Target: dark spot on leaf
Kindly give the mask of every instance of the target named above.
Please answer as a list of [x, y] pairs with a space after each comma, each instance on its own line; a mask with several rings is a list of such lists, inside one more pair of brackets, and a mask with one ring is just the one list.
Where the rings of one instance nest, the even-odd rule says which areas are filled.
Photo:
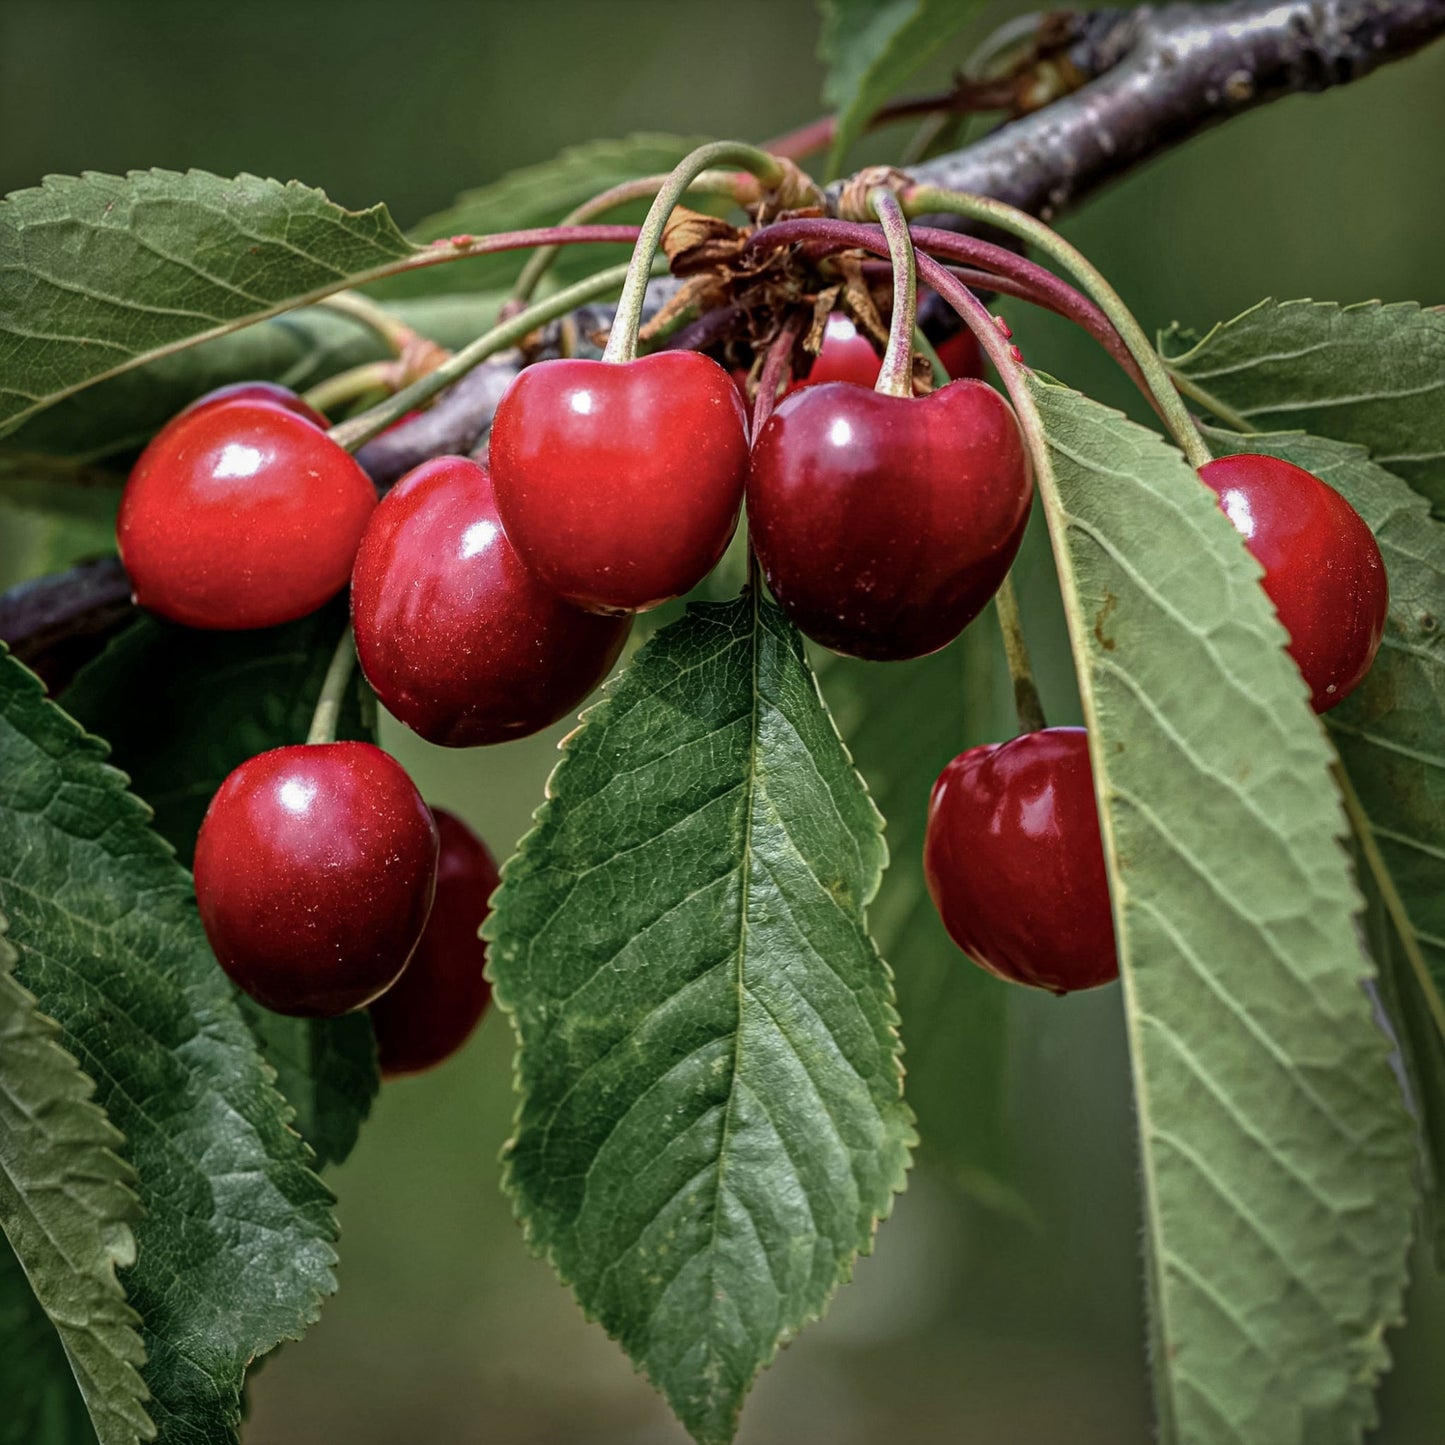
[[1113, 651], [1117, 645], [1114, 637], [1106, 635], [1104, 629], [1110, 618], [1117, 608], [1118, 600], [1114, 593], [1106, 591], [1104, 601], [1096, 617], [1094, 625], [1094, 634], [1101, 647], [1107, 651]]
[[1422, 612], [1418, 619], [1418, 624], [1421, 631], [1428, 634], [1436, 631], [1439, 625], [1438, 620], [1434, 615], [1428, 612]]

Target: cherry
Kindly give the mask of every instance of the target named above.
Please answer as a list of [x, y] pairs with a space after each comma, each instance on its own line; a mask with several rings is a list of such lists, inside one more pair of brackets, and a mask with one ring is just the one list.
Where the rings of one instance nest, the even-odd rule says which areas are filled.
[[981, 348], [972, 331], [966, 326], [936, 344], [936, 352], [948, 375], [955, 380], [968, 378], [981, 379], [986, 372]]
[[431, 907], [438, 857], [438, 828], [408, 775], [390, 755], [365, 742], [286, 746], [254, 756], [231, 773], [213, 798], [198, 834], [194, 868], [197, 903], [208, 938], [223, 969], [250, 997], [278, 1013], [314, 1017], [333, 1017], [370, 1003], [397, 979], [417, 943]]
[[291, 389], [277, 383], [266, 381], [244, 381], [226, 385], [205, 394], [189, 404], [179, 415], [184, 416], [192, 414], [201, 407], [209, 407], [222, 402], [235, 400], [268, 401], [304, 418], [323, 431], [330, 425], [327, 419]]
[[932, 790], [924, 848], [924, 864], [929, 892], [952, 939], [976, 962], [999, 977], [1062, 994], [1107, 983], [1117, 976], [1118, 968], [1110, 898], [1085, 729], [1051, 728], [963, 752], [945, 767]]
[[568, 713], [600, 683], [616, 660], [631, 627], [631, 617], [595, 616], [562, 601], [523, 566], [498, 518], [491, 478], [485, 469], [465, 457], [441, 457], [408, 472], [377, 507], [360, 545], [353, 577], [352, 606], [358, 655], [364, 672], [386, 708], [431, 742], [457, 747], [493, 743], [534, 733]]
[[847, 315], [836, 311], [827, 317], [822, 344], [807, 377], [793, 382], [790, 391], [796, 391], [814, 385], [830, 382], [849, 382], [871, 389], [877, 380], [881, 367], [881, 357], [870, 340]]
[[690, 591], [720, 559], [737, 525], [748, 455], [745, 413], [732, 378], [718, 363], [696, 352], [670, 350], [624, 363], [574, 359], [542, 361], [521, 371], [496, 412], [489, 449], [498, 509], [508, 535], [528, 567], [558, 595], [593, 612], [643, 611]]
[[1320, 714], [1344, 700], [1364, 678], [1381, 644], [1388, 610], [1388, 580], [1378, 545], [1365, 522], [1342, 496], [1313, 474], [1287, 461], [1265, 455], [1242, 454], [1217, 459], [1200, 468], [1201, 479], [1218, 495], [1221, 506], [1264, 571], [1263, 585], [1291, 639], [1288, 649], [1310, 689], [1313, 709]]
[[138, 604], [173, 621], [195, 627], [232, 630], [269, 627], [300, 618], [318, 608], [345, 586], [363, 529], [377, 501], [373, 484], [357, 463], [312, 422], [270, 401], [234, 399], [200, 406], [174, 419], [149, 445], [132, 470], [123, 493], [117, 528], [118, 545]]
[[483, 974], [487, 950], [478, 932], [489, 911], [489, 898], [501, 882], [495, 860], [483, 842], [460, 819], [440, 808], [432, 809], [441, 839], [435, 897], [425, 930], [400, 980], [370, 1007], [383, 1077], [390, 1078], [423, 1072], [443, 1062], [461, 1048], [480, 1022], [491, 992]]
[[784, 612], [809, 636], [835, 651], [877, 660], [900, 660], [936, 651], [953, 639], [997, 591], [1017, 551], [1029, 516], [1032, 480], [1018, 423], [1000, 394], [982, 382], [963, 379], [920, 399], [895, 397], [836, 382], [809, 387], [782, 399], [756, 440], [746, 495], [752, 539], [767, 580]]

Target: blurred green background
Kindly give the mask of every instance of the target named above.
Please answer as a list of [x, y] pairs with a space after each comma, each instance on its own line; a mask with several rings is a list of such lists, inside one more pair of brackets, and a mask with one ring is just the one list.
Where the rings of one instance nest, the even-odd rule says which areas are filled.
[[[6, 0], [0, 8], [0, 187], [16, 190], [51, 172], [190, 166], [303, 179], [354, 207], [384, 199], [407, 225], [469, 188], [576, 141], [645, 129], [765, 138], [817, 114], [816, 17], [811, 0], [441, 0], [257, 3]], [[1149, 1438], [1133, 1145], [1117, 991], [1064, 1000], [1009, 998], [1010, 1107], [1022, 1207], [987, 1206], [941, 1147], [925, 1146], [905, 1197], [824, 1323], [809, 1329], [762, 1379], [745, 1412], [741, 1444], [1140, 1445]], [[510, 1033], [503, 1018], [490, 1016], [468, 1053], [433, 1076], [386, 1089], [353, 1159], [332, 1176], [343, 1228], [342, 1288], [315, 1329], [256, 1374], [246, 1445], [474, 1445], [674, 1445], [685, 1438], [650, 1389], [525, 1247], [498, 1188], [497, 1154], [510, 1122]], [[1222, 320], [1264, 296], [1445, 301], [1445, 47], [1350, 88], [1282, 103], [1193, 142], [1093, 202], [1064, 228], [1113, 279], [1147, 325]], [[553, 760], [557, 734], [474, 754], [431, 749], [393, 728], [387, 736], [429, 797], [464, 813], [503, 855], [525, 829]], [[1393, 1445], [1436, 1445], [1445, 1435], [1445, 1291], [1422, 1258], [1377, 1440]], [[1120, 404], [1123, 387], [1065, 326], [1027, 317], [1016, 327], [1030, 361]], [[960, 1070], [930, 1069], [927, 1111], [967, 1138], [970, 1102]], [[961, 44], [918, 76], [919, 89], [939, 82], [989, 28], [1024, 6], [993, 5]], [[1071, 687], [1051, 639], [1041, 635], [1047, 699], [1064, 721]], [[869, 139], [858, 158], [886, 158], [907, 131]], [[1045, 569], [1034, 537], [1026, 567]]]

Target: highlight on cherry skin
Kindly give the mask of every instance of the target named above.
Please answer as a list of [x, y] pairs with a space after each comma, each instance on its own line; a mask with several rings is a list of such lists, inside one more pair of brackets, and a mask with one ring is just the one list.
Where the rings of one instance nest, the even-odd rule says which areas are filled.
[[930, 895], [951, 938], [976, 963], [1001, 978], [1062, 994], [1103, 985], [1118, 976], [1113, 920], [1086, 733], [1082, 728], [1048, 728], [963, 752], [944, 768], [931, 793], [923, 862]]
[[315, 611], [346, 585], [364, 527], [377, 502], [374, 485], [358, 463], [309, 418], [268, 398], [241, 396], [200, 403], [172, 420], [141, 454], [126, 483], [118, 516], [117, 543], [138, 605], [171, 620], [191, 627], [228, 630], [264, 628], [292, 621]]
[[337, 742], [281, 747], [251, 758], [229, 774], [207, 809], [197, 841], [194, 869], [197, 904], [212, 949], [228, 976], [257, 1002], [278, 1013], [309, 1017], [335, 1017], [371, 1003], [398, 979], [417, 944], [430, 912], [437, 875], [439, 838], [437, 824], [406, 772], [389, 754], [366, 742]]
[[441, 839], [435, 896], [428, 922], [401, 978], [369, 1008], [382, 1076], [390, 1079], [429, 1071], [456, 1053], [473, 1034], [487, 1007], [491, 991], [483, 973], [487, 949], [478, 932], [490, 911], [489, 899], [501, 882], [496, 861], [484, 842], [458, 817], [440, 808], [432, 808]]
[[1000, 393], [981, 381], [962, 379], [919, 399], [887, 395], [846, 383], [822, 383], [785, 396], [761, 430], [753, 450], [746, 497], [751, 538], [765, 577], [780, 606], [805, 634], [833, 651], [874, 660], [901, 660], [934, 652], [954, 639], [998, 590], [1019, 547], [1028, 520], [1033, 488], [1027, 453], [1016, 419]]
[[[841, 381], [873, 388], [881, 371], [882, 357], [864, 332], [843, 312], [835, 311], [827, 317], [822, 345], [808, 375], [791, 383], [789, 393], [826, 382]], [[971, 331], [964, 327], [936, 347], [937, 354], [949, 376], [954, 380], [983, 377], [984, 369], [981, 350]]]
[[569, 713], [599, 685], [618, 657], [632, 625], [630, 616], [598, 616], [562, 600], [524, 567], [498, 516], [492, 480], [486, 469], [468, 458], [452, 456], [426, 462], [403, 477], [376, 508], [362, 539], [353, 574], [351, 600], [357, 650], [363, 672], [387, 710], [430, 742], [450, 746], [491, 744], [535, 733]]
[[748, 460], [747, 418], [733, 379], [716, 361], [695, 351], [667, 351], [623, 363], [573, 359], [541, 361], [522, 369], [499, 405], [491, 432], [490, 459], [498, 511], [508, 536], [528, 568], [555, 593], [585, 610], [607, 613], [644, 611], [684, 594], [703, 579], [719, 561], [737, 527]]
[[1289, 651], [1311, 691], [1311, 705], [1319, 714], [1348, 698], [1369, 671], [1383, 639], [1389, 604], [1388, 580], [1379, 547], [1366, 523], [1341, 495], [1309, 471], [1281, 459], [1261, 454], [1242, 454], [1216, 459], [1200, 469], [1200, 478], [1217, 494], [1221, 506], [1264, 571], [1263, 586], [1290, 638]]

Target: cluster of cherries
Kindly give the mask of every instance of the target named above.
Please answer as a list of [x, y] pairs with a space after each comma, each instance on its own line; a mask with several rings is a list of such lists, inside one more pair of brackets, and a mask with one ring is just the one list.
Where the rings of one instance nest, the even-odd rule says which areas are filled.
[[[357, 658], [383, 705], [425, 739], [448, 746], [486, 745], [535, 733], [575, 709], [614, 666], [636, 614], [691, 591], [722, 558], [746, 499], [751, 543], [776, 601], [805, 634], [838, 653], [882, 661], [920, 657], [950, 643], [996, 593], [1020, 546], [1034, 490], [1026, 449], [1010, 406], [982, 379], [978, 347], [965, 333], [941, 357], [958, 378], [920, 399], [873, 391], [881, 363], [870, 341], [835, 316], [809, 377], [790, 388], [752, 439], [735, 379], [703, 354], [668, 350], [625, 363], [572, 359], [539, 362], [521, 371], [495, 414], [487, 468], [466, 457], [439, 457], [412, 470], [379, 503], [371, 479], [325, 432], [326, 421], [283, 387], [249, 383], [206, 396], [168, 423], [135, 465], [117, 524], [120, 549], [141, 606], [193, 628], [273, 627], [311, 613], [349, 583]], [[271, 750], [237, 767], [212, 800], [198, 839], [194, 876], [201, 915], [220, 964], [253, 998], [282, 1013], [327, 1017], [370, 1006], [387, 1073], [411, 1072], [442, 1060], [469, 1035], [487, 1002], [479, 928], [498, 875], [490, 853], [457, 819], [428, 808], [401, 766], [369, 743], [320, 742]], [[965, 952], [996, 974], [1062, 992], [1103, 983], [1118, 973], [1110, 903], [1085, 732], [1054, 727], [963, 753], [945, 768], [933, 792], [924, 854], [930, 891], [949, 931]], [[1339, 702], [1363, 677], [1381, 640], [1387, 595], [1380, 553], [1359, 516], [1311, 473], [1263, 455], [1213, 461], [1202, 473], [1256, 556], [1318, 711]]]

